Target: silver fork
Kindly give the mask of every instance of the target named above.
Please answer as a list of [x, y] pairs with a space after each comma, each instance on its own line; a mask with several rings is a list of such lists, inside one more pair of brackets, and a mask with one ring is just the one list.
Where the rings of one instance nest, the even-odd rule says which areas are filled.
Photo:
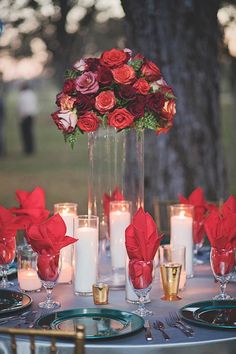
[[165, 332], [165, 327], [164, 323], [158, 320], [157, 319], [154, 323], [153, 321], [153, 328], [160, 331], [162, 334], [165, 340], [169, 340], [170, 339], [169, 335]]
[[179, 314], [175, 313], [170, 313], [169, 315], [171, 319], [177, 323], [178, 323], [183, 326], [186, 330], [193, 334], [194, 334], [194, 332], [193, 328], [189, 325], [182, 321], [181, 316], [180, 318]]
[[177, 328], [181, 331], [188, 337], [193, 337], [193, 333], [192, 333], [179, 323], [170, 318], [166, 318], [165, 320], [168, 326], [171, 327]]
[[153, 337], [151, 331], [151, 326], [148, 320], [145, 320], [144, 326], [145, 330], [145, 337], [147, 341], [149, 341], [153, 340]]

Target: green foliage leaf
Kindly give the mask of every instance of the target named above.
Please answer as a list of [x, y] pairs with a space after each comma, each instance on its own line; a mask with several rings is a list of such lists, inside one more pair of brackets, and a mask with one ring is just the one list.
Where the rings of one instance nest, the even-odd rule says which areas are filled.
[[140, 119], [136, 121], [135, 125], [138, 130], [148, 129], [155, 130], [157, 129], [158, 125], [156, 117], [154, 113], [150, 112], [145, 112], [144, 116], [140, 118]]
[[130, 64], [128, 65], [132, 66], [135, 71], [139, 71], [143, 63], [143, 60], [141, 59], [137, 59], [128, 63]]
[[69, 69], [68, 68], [65, 72], [65, 79], [74, 79], [78, 77], [79, 76], [80, 76], [79, 72]]
[[78, 139], [81, 134], [82, 136], [83, 132], [78, 128], [77, 128], [71, 133], [64, 133], [64, 138], [65, 142], [70, 144], [72, 150], [74, 147], [74, 146]]

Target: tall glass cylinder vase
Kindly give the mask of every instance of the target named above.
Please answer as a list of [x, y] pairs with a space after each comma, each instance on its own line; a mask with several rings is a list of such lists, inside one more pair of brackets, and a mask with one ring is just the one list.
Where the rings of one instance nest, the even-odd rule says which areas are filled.
[[144, 200], [144, 133], [135, 131], [134, 129], [118, 131], [112, 127], [100, 128], [96, 131], [88, 134], [89, 171], [88, 186], [88, 214], [99, 215], [100, 223], [99, 252], [99, 277], [101, 281], [109, 283], [112, 289], [112, 282], [109, 233], [109, 216], [110, 202], [116, 200], [123, 200], [130, 201], [132, 205], [132, 213], [135, 213], [140, 206], [143, 206]]

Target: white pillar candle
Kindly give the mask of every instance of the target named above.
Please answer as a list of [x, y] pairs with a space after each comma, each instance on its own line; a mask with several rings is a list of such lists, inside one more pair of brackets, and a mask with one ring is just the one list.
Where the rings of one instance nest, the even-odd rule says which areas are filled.
[[110, 211], [109, 217], [110, 225], [110, 246], [112, 266], [113, 269], [121, 268], [125, 268], [126, 259], [125, 236], [125, 230], [131, 221], [131, 215], [129, 211], [115, 210], [117, 211]]
[[[58, 203], [54, 205], [54, 214], [57, 213], [61, 216], [66, 226], [66, 235], [71, 237], [75, 237], [75, 233], [77, 210], [77, 204], [75, 203]], [[61, 260], [62, 264], [60, 274], [58, 279], [58, 283], [69, 283], [72, 281], [73, 273], [72, 263], [73, 251], [73, 245], [68, 245], [68, 246], [62, 249], [60, 253], [61, 255]]]
[[75, 264], [74, 285], [74, 289], [76, 294], [92, 294], [92, 286], [97, 280], [97, 272], [98, 250], [98, 228], [88, 227], [78, 227], [77, 233], [79, 241], [75, 245]]
[[189, 277], [193, 276], [193, 218], [189, 216], [183, 215], [174, 215], [170, 217], [171, 237], [171, 244], [174, 246], [178, 245], [182, 245], [186, 247], [186, 273], [187, 277]]
[[37, 290], [41, 288], [41, 282], [35, 269], [23, 269], [23, 268], [18, 270], [18, 282], [21, 289], [25, 291], [33, 291]]

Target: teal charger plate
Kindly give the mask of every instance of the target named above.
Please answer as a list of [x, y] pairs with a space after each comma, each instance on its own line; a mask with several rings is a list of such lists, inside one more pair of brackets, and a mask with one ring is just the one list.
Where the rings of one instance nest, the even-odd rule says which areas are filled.
[[133, 313], [114, 309], [96, 308], [80, 308], [69, 310], [56, 312], [40, 317], [36, 324], [37, 328], [47, 328], [74, 331], [77, 324], [81, 324], [85, 326], [86, 330], [86, 339], [106, 339], [131, 334], [143, 328], [144, 322], [143, 318]]
[[236, 330], [236, 300], [209, 300], [207, 301], [198, 302], [190, 304], [185, 306], [180, 309], [180, 314], [183, 318], [185, 320], [195, 325], [208, 327], [212, 328], [227, 329], [231, 329]]

